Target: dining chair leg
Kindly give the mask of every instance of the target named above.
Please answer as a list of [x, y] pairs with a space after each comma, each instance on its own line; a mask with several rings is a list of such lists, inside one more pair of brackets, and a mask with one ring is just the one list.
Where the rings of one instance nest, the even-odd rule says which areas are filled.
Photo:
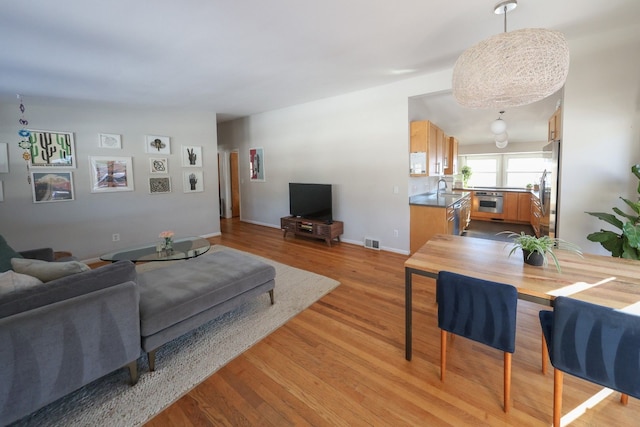
[[447, 333], [445, 330], [441, 330], [441, 381], [444, 381], [445, 377], [446, 363], [447, 341]]
[[628, 403], [628, 395], [623, 393], [624, 394], [621, 394], [620, 402], [624, 405], [627, 405]]
[[547, 357], [548, 353], [547, 346], [545, 338], [544, 333], [542, 333], [541, 338], [541, 360], [542, 372], [545, 376], [547, 373]]
[[554, 371], [554, 391], [553, 414], [553, 427], [560, 427], [562, 404], [563, 377], [563, 372], [556, 368]]
[[508, 414], [510, 407], [510, 399], [511, 377], [512, 353], [504, 352], [504, 412]]

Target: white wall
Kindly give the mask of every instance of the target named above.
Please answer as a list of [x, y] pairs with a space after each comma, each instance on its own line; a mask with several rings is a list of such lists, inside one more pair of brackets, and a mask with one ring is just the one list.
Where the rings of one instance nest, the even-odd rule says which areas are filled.
[[[431, 187], [433, 179], [408, 179], [409, 97], [450, 89], [451, 70], [349, 94], [220, 124], [219, 143], [240, 149], [242, 220], [278, 227], [280, 217], [288, 214], [288, 181], [334, 183], [335, 218], [346, 222], [344, 240], [361, 243], [364, 236], [379, 238], [383, 249], [409, 253], [409, 217], [408, 194], [419, 193]], [[640, 163], [638, 129], [640, 38], [638, 29], [628, 29], [618, 33], [570, 42], [572, 61], [565, 92], [563, 156], [559, 226], [561, 238], [580, 244], [586, 252], [605, 253], [599, 246], [586, 240], [586, 235], [600, 228], [600, 223], [583, 212], [587, 210], [610, 210], [617, 202], [618, 192], [634, 199], [637, 180], [630, 172], [631, 164]], [[264, 147], [266, 183], [253, 183], [246, 179], [249, 147]], [[395, 186], [399, 186], [400, 194], [392, 194]], [[393, 237], [393, 229], [399, 230], [399, 237]]]
[[[345, 222], [343, 240], [361, 244], [365, 236], [379, 239], [383, 249], [408, 253], [409, 243], [409, 212], [407, 188], [409, 163], [408, 156], [409, 140], [408, 97], [417, 93], [443, 90], [450, 84], [451, 72], [447, 71], [376, 88], [352, 93], [220, 124], [219, 139], [221, 146], [238, 148], [240, 156], [241, 190], [241, 218], [249, 222], [278, 227], [280, 217], [288, 215], [288, 182], [333, 183], [334, 207], [334, 218]], [[264, 147], [264, 153], [266, 182], [249, 182], [248, 152], [251, 147]], [[398, 237], [394, 237], [394, 230], [398, 230]], [[396, 186], [399, 193], [393, 193]]]
[[[77, 158], [77, 169], [66, 169], [73, 172], [75, 200], [71, 201], [34, 204], [21, 151], [17, 145], [19, 125], [19, 102], [13, 97], [0, 99], [0, 142], [7, 142], [9, 146], [10, 170], [8, 174], [0, 174], [4, 187], [4, 202], [0, 202], [0, 232], [15, 249], [20, 250], [46, 246], [50, 246], [57, 250], [69, 250], [82, 259], [89, 259], [118, 248], [158, 241], [158, 233], [164, 230], [172, 230], [179, 236], [220, 234], [217, 176], [216, 113], [201, 111], [183, 111], [125, 107], [117, 105], [47, 101], [42, 103], [25, 96], [26, 116], [31, 129], [67, 131], [74, 133]], [[90, 192], [89, 156], [133, 157], [134, 191], [96, 194]], [[150, 154], [144, 152], [144, 137], [148, 134], [171, 137], [171, 153], [168, 157], [172, 189], [170, 194], [150, 195], [148, 186]], [[183, 193], [182, 176], [183, 170], [179, 153], [181, 145], [202, 145], [204, 181], [204, 193]], [[123, 148], [119, 150], [98, 148], [98, 136], [100, 132], [121, 134]], [[120, 233], [120, 242], [112, 242], [113, 233]]]
[[612, 212], [614, 206], [630, 212], [619, 196], [636, 201], [638, 180], [631, 172], [631, 166], [640, 162], [640, 26], [608, 33], [569, 42], [571, 55], [571, 66], [565, 90], [560, 206], [559, 219], [559, 234], [564, 239], [578, 244], [587, 252], [610, 255], [597, 243], [589, 242], [585, 236], [602, 228], [616, 230], [606, 223], [584, 213], [586, 211]]

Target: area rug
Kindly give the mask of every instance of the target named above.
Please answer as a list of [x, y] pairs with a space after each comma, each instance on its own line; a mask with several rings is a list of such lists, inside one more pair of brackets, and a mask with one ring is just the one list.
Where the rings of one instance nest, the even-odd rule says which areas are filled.
[[[156, 357], [156, 371], [149, 372], [146, 357], [142, 357], [138, 363], [140, 378], [136, 386], [129, 386], [128, 370], [120, 369], [41, 409], [30, 416], [14, 424], [18, 426], [135, 426], [143, 424], [237, 356], [255, 344], [339, 285], [337, 281], [317, 274], [295, 268], [263, 258], [256, 257], [276, 267], [275, 303], [272, 307], [268, 294], [260, 296], [236, 309], [159, 348]], [[216, 244], [210, 251], [233, 250]], [[139, 269], [155, 268], [154, 262], [142, 265]]]

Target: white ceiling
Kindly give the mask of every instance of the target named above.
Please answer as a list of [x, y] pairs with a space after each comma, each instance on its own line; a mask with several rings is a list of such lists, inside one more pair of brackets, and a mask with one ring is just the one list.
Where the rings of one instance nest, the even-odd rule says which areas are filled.
[[[334, 0], [312, 1], [288, 0], [155, 0], [151, 1], [121, 0], [96, 1], [76, 0], [40, 0], [18, 1], [1, 0], [0, 5], [0, 95], [5, 99], [20, 94], [29, 97], [95, 101], [205, 109], [219, 113], [219, 121], [284, 107], [388, 83], [420, 74], [450, 68], [463, 50], [489, 36], [502, 31], [502, 17], [493, 14], [494, 0], [457, 1], [445, 0]], [[509, 28], [542, 27], [561, 31], [570, 39], [620, 26], [636, 25], [640, 16], [640, 0], [520, 0], [518, 8], [509, 14]]]

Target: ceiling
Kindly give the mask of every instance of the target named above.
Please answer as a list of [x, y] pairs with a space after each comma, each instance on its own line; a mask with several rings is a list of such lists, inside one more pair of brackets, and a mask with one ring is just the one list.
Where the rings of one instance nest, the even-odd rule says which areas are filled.
[[[460, 106], [453, 97], [452, 93], [450, 91], [413, 97], [410, 105], [419, 105], [424, 117], [419, 118], [430, 120], [443, 130], [448, 136], [455, 136], [460, 145], [495, 144], [495, 139], [490, 129], [490, 124], [500, 116], [499, 111], [494, 110], [471, 109]], [[547, 142], [548, 137], [548, 121], [557, 108], [562, 104], [562, 89], [556, 93], [540, 101], [527, 105], [503, 110], [502, 118], [507, 125], [508, 142], [513, 143]]]
[[[155, 0], [151, 2], [116, 0], [97, 2], [81, 0], [32, 0], [28, 1], [2, 1], [0, 5], [0, 96], [5, 99], [21, 94], [25, 98], [94, 101], [210, 110], [218, 113], [220, 121], [285, 107], [388, 83], [426, 73], [451, 68], [461, 51], [483, 39], [502, 31], [502, 17], [493, 14], [494, 0], [476, 0], [463, 3], [447, 0], [325, 0], [318, 2], [287, 0]], [[520, 0], [518, 8], [509, 14], [508, 28], [541, 27], [562, 31], [569, 40], [593, 33], [637, 24], [640, 13], [640, 0], [585, 1], [581, 0]]]

